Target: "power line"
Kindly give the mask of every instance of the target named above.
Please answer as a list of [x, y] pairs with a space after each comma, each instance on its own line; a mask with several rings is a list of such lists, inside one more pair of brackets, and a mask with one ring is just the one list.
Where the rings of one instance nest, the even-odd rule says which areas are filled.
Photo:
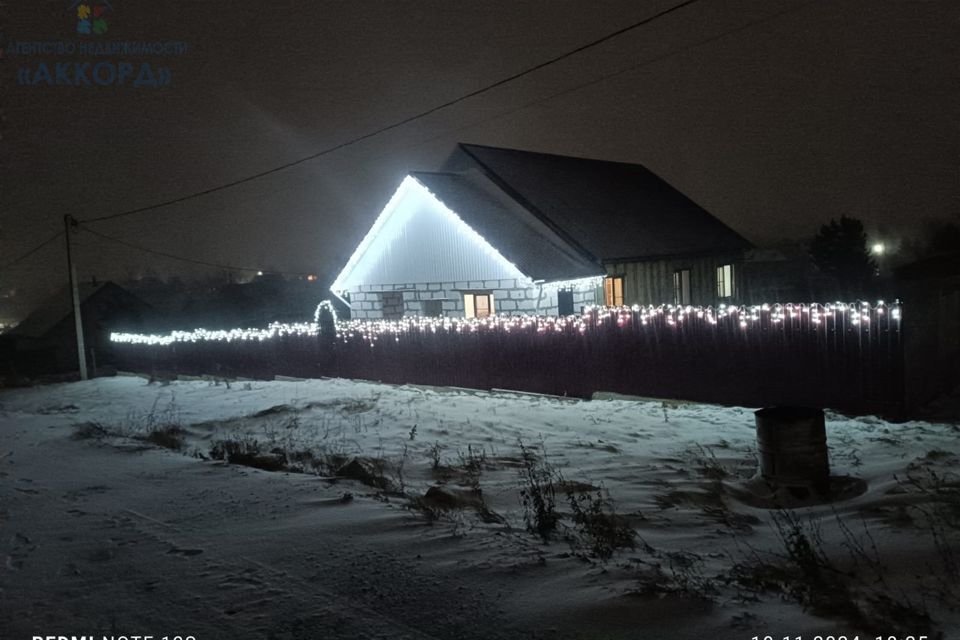
[[[419, 146], [477, 126], [546, 102], [554, 99], [656, 63], [673, 56], [711, 43], [761, 24], [775, 20], [783, 16], [800, 10], [808, 6], [818, 3], [822, 0], [808, 0], [808, 1], [730, 29], [680, 48], [665, 53], [583, 83], [578, 84], [507, 110], [450, 131], [428, 138], [417, 145]], [[80, 228], [104, 239], [128, 246], [134, 249], [180, 261], [212, 267], [238, 271], [259, 272], [261, 269], [206, 262], [149, 249], [81, 226]], [[305, 276], [314, 274], [267, 271], [265, 273], [293, 276]]]
[[518, 79], [604, 43], [626, 33], [646, 25], [660, 18], [700, 1], [701, 0], [685, 0], [675, 5], [606, 35], [480, 88], [383, 127], [332, 146], [310, 155], [234, 181], [155, 204], [79, 221], [83, 223], [99, 222], [137, 214], [161, 208], [221, 191], [285, 170], [393, 130]]
[[677, 55], [723, 39], [728, 36], [776, 19], [822, 1], [823, 0], [809, 0], [799, 4], [719, 33], [691, 44], [639, 62], [629, 66], [598, 77], [560, 90], [542, 97], [499, 112], [491, 116], [482, 118], [423, 140], [413, 145], [414, 148], [424, 145], [496, 120], [575, 92], [590, 86], [602, 83], [608, 80], [637, 70]]
[[578, 84], [566, 88], [499, 113], [493, 116], [479, 120], [465, 126], [429, 139], [425, 143], [444, 137], [462, 130], [468, 129], [552, 100], [557, 98], [606, 81], [612, 78], [626, 74], [675, 56], [722, 39], [730, 35], [744, 31], [757, 25], [775, 20], [783, 16], [800, 10], [808, 6], [822, 2], [822, 0], [809, 0], [783, 10], [727, 30], [688, 45], [642, 61], [638, 63]]
[[[587, 81], [573, 85], [542, 97], [499, 112], [491, 116], [481, 118], [461, 126], [421, 140], [413, 144], [408, 148], [416, 148], [493, 121], [578, 91], [651, 65], [679, 54], [693, 50], [764, 23], [770, 22], [814, 4], [822, 3], [822, 0], [809, 0], [796, 5], [697, 41], [690, 44], [641, 61], [637, 63]], [[372, 156], [375, 160], [387, 154]], [[88, 220], [88, 222], [100, 220], [100, 218]]]
[[235, 271], [242, 271], [263, 274], [291, 276], [313, 276], [315, 273], [297, 272], [285, 272], [249, 267], [243, 267], [194, 259], [152, 249], [95, 231], [87, 227], [80, 226], [80, 229], [100, 238], [123, 245], [132, 249], [178, 261], [203, 266]]
[[0, 266], [0, 270], [5, 270], [15, 265], [31, 256], [52, 242], [61, 237], [64, 233], [63, 231], [59, 231], [31, 249], [13, 260], [6, 263]]

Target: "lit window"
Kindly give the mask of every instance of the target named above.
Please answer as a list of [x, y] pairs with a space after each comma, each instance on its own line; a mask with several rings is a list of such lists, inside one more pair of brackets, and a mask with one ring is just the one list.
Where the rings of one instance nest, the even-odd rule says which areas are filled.
[[494, 315], [495, 311], [493, 297], [491, 293], [464, 293], [464, 303], [465, 317], [470, 318], [480, 318]]
[[734, 280], [733, 265], [729, 264], [717, 267], [716, 271], [717, 279], [717, 298], [728, 298], [734, 296]]
[[674, 271], [674, 304], [679, 305], [689, 305], [691, 300], [690, 295], [690, 277], [691, 271], [688, 269]]
[[604, 279], [604, 297], [606, 306], [623, 306], [623, 277], [608, 277]]

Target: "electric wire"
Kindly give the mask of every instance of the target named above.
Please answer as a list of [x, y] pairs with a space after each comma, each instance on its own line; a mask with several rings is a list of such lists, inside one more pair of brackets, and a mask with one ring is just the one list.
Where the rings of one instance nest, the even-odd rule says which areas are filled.
[[161, 202], [111, 214], [80, 220], [81, 223], [101, 222], [151, 211], [235, 187], [296, 166], [393, 130], [501, 86], [583, 52], [702, 0], [684, 0], [684, 1], [578, 47], [570, 50], [518, 72], [408, 117], [324, 149], [315, 153], [252, 175], [213, 187]]
[[279, 271], [256, 267], [244, 267], [194, 259], [153, 249], [93, 230], [87, 227], [81, 226], [81, 230], [103, 239], [122, 245], [135, 250], [182, 262], [203, 266], [227, 270], [246, 272], [251, 272], [263, 275], [275, 275], [309, 277], [316, 273]]
[[[642, 61], [638, 63], [558, 91], [537, 99], [470, 123], [464, 126], [426, 139], [417, 146], [441, 139], [454, 133], [480, 125], [569, 94], [650, 65], [671, 57], [719, 40], [757, 25], [772, 21], [786, 15], [820, 2], [822, 0], [810, 0], [730, 29], [710, 37], [699, 40], [691, 44]], [[137, 250], [184, 262], [224, 269], [245, 272], [260, 272], [278, 275], [295, 276], [306, 276], [315, 274], [295, 272], [283, 272], [202, 261], [154, 250], [111, 236], [94, 231], [82, 225], [80, 228], [104, 239], [121, 244]], [[87, 220], [87, 223], [111, 218], [107, 217]]]
[[59, 231], [31, 249], [12, 260], [1, 265], [0, 266], [0, 271], [10, 268], [23, 261], [63, 235], [65, 231]]

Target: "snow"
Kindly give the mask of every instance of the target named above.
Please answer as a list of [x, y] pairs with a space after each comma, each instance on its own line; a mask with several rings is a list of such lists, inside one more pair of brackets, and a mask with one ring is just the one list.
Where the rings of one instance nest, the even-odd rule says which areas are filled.
[[[771, 510], [758, 503], [749, 481], [756, 469], [753, 409], [615, 397], [583, 401], [515, 393], [386, 385], [344, 380], [221, 381], [195, 380], [153, 383], [134, 375], [0, 392], [0, 638], [63, 634], [189, 635], [208, 638], [491, 638], [558, 637], [747, 638], [756, 635], [868, 634], [924, 632], [925, 621], [907, 615], [926, 608], [931, 636], [960, 629], [950, 565], [957, 544], [957, 426], [949, 423], [906, 422], [827, 414], [832, 475], [863, 481], [845, 500], [792, 510], [799, 523], [818, 522], [824, 551], [841, 571], [866, 615], [806, 603], [770, 588], [751, 590], [731, 579], [735, 568], [787, 562]], [[592, 553], [571, 520], [567, 496], [557, 491], [562, 530], [547, 543], [525, 529], [521, 500], [522, 444], [561, 473], [568, 486], [606, 491], [620, 517], [639, 535], [635, 549], [620, 549], [606, 561]], [[288, 452], [311, 451], [314, 460], [352, 459], [395, 489], [387, 492], [356, 480], [332, 478], [328, 465], [304, 472], [269, 471], [208, 459], [217, 442], [251, 440]], [[150, 429], [171, 423], [183, 427], [185, 447], [175, 452], [142, 440]], [[878, 618], [878, 594], [912, 606]], [[454, 508], [444, 509], [424, 497], [430, 487], [442, 485]], [[881, 561], [852, 563], [851, 540]]]

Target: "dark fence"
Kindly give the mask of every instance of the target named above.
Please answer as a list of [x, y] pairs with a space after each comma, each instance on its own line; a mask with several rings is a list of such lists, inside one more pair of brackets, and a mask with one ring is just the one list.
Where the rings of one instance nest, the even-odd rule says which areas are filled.
[[501, 316], [478, 320], [412, 318], [396, 321], [352, 321], [338, 323], [336, 338], [320, 339], [315, 326], [283, 327], [248, 334], [234, 333], [230, 340], [203, 334], [182, 334], [164, 344], [119, 343], [116, 350], [120, 367], [161, 374], [205, 374], [262, 378], [282, 375], [307, 377], [327, 376], [484, 389], [502, 388], [587, 398], [596, 391], [743, 405], [799, 404], [899, 416], [903, 400], [903, 356], [899, 306], [851, 305], [796, 305], [714, 309], [660, 307], [596, 309], [581, 317], [541, 318]]
[[271, 377], [278, 374], [306, 377], [325, 376], [488, 389], [500, 388], [588, 398], [597, 391], [743, 405], [797, 404], [899, 416], [903, 398], [903, 364], [899, 306], [858, 304], [850, 305], [796, 305], [744, 308], [638, 308], [594, 309], [583, 316], [564, 318], [499, 317], [476, 320], [412, 318], [395, 321], [351, 321], [338, 323], [336, 338], [321, 340], [316, 329], [287, 331], [277, 327], [268, 339], [192, 340], [188, 337], [167, 345], [123, 344], [118, 350], [121, 367], [167, 373]]

